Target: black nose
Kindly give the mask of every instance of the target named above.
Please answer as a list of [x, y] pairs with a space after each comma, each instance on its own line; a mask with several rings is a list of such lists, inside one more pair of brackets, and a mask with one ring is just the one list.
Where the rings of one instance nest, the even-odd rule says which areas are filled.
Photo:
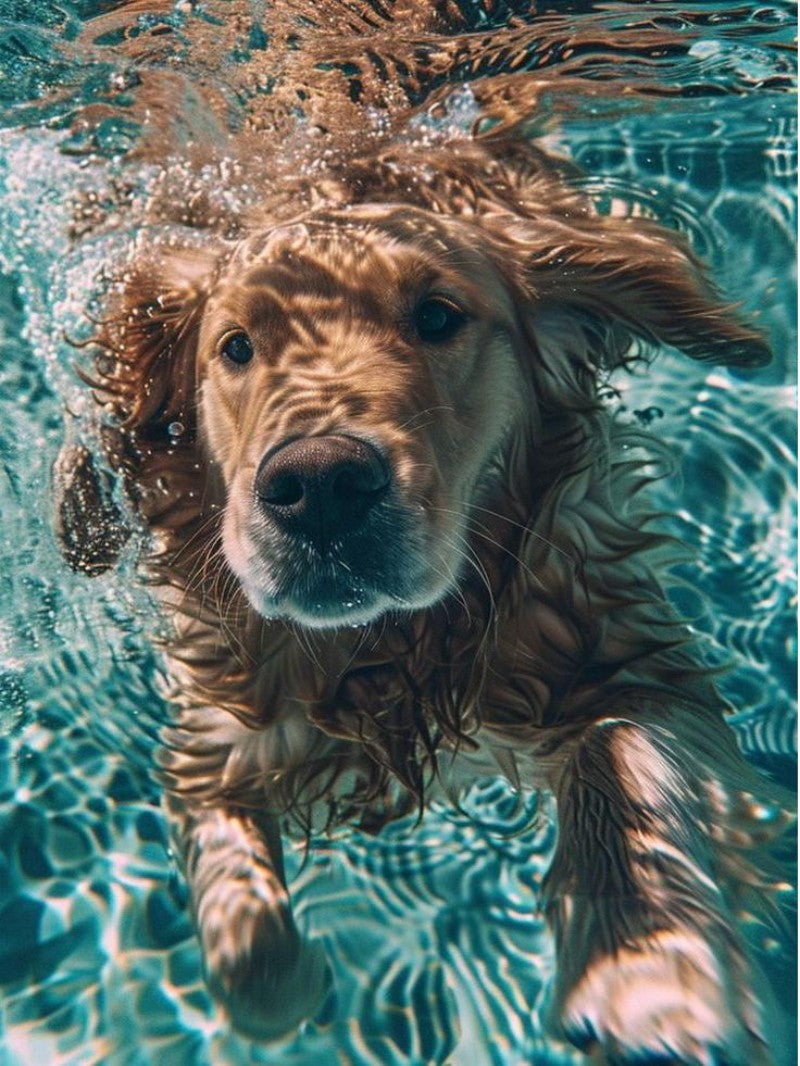
[[324, 554], [333, 544], [362, 526], [368, 513], [383, 497], [388, 489], [391, 477], [387, 461], [372, 445], [360, 439], [342, 435], [327, 435], [297, 439], [267, 454], [260, 464], [255, 481], [255, 492], [264, 511], [288, 533], [305, 536]]

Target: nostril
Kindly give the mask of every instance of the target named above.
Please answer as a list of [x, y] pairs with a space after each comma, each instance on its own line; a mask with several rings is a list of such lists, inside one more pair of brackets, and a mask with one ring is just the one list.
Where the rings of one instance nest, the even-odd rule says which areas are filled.
[[388, 471], [384, 467], [377, 459], [373, 462], [351, 463], [336, 473], [332, 486], [332, 495], [341, 498], [352, 498], [362, 496], [373, 496], [384, 491], [388, 487], [389, 481]]
[[292, 507], [302, 500], [305, 493], [303, 481], [299, 476], [292, 474], [285, 474], [271, 478], [267, 483], [260, 486], [258, 493], [259, 497], [264, 503], [274, 506]]

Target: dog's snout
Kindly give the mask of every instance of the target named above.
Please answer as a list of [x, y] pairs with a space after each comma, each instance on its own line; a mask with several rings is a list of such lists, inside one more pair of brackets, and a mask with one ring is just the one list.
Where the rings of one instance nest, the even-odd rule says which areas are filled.
[[260, 464], [255, 481], [256, 495], [264, 511], [288, 533], [305, 536], [322, 552], [363, 525], [369, 512], [384, 496], [389, 487], [391, 476], [388, 462], [374, 446], [358, 438], [341, 435], [327, 435], [294, 440], [267, 454]]

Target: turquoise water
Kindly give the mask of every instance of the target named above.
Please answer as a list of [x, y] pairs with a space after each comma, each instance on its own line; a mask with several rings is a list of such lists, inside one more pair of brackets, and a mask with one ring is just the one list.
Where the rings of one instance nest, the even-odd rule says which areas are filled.
[[[160, 664], [149, 647], [156, 609], [134, 580], [135, 538], [116, 572], [89, 581], [67, 571], [51, 535], [50, 467], [66, 432], [81, 426], [90, 404], [71, 367], [77, 356], [63, 336], [80, 334], [82, 310], [99, 289], [95, 275], [124, 245], [129, 235], [110, 231], [71, 245], [67, 235], [74, 199], [102, 173], [129, 174], [118, 155], [136, 139], [135, 123], [118, 117], [79, 138], [65, 127], [76, 100], [102, 99], [116, 74], [113, 49], [77, 58], [69, 49], [83, 21], [114, 3], [0, 2], [0, 742], [0, 973], [3, 1064], [320, 1064], [447, 1063], [453, 1066], [510, 1066], [583, 1061], [578, 1053], [543, 1037], [537, 1000], [551, 972], [551, 946], [537, 907], [537, 889], [554, 839], [546, 813], [525, 833], [537, 801], [516, 799], [500, 780], [476, 785], [459, 811], [437, 807], [417, 826], [394, 824], [376, 839], [354, 834], [315, 841], [306, 864], [299, 849], [287, 856], [299, 926], [326, 943], [336, 990], [315, 1022], [280, 1046], [256, 1046], [229, 1033], [205, 992], [181, 882], [166, 850], [164, 824], [149, 769], [156, 733], [168, 710], [159, 695]], [[687, 45], [658, 56], [614, 51], [614, 40], [643, 6], [550, 3], [547, 13], [606, 32], [582, 75], [588, 81], [653, 79], [660, 89], [619, 107], [591, 95], [542, 101], [561, 120], [551, 139], [577, 159], [601, 210], [646, 213], [686, 233], [727, 294], [757, 316], [776, 353], [771, 367], [745, 377], [693, 364], [665, 351], [647, 375], [619, 379], [616, 406], [674, 445], [679, 475], [660, 486], [658, 503], [675, 516], [674, 528], [697, 555], [674, 594], [705, 639], [709, 656], [733, 665], [723, 680], [741, 747], [765, 769], [791, 781], [795, 737], [795, 226], [796, 140], [788, 5], [648, 4], [648, 20], [687, 32]], [[762, 943], [767, 968], [779, 973], [791, 964], [789, 944]], [[565, 61], [556, 53], [534, 60], [543, 67]], [[455, 88], [468, 117], [470, 91]]]

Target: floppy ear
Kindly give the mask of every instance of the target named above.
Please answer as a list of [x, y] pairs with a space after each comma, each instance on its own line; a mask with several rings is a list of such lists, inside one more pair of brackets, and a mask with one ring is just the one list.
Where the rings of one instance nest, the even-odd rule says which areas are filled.
[[[94, 375], [80, 373], [97, 391], [97, 399], [115, 414], [118, 424], [102, 426], [100, 437], [111, 467], [129, 471], [144, 445], [150, 454], [174, 443], [169, 432], [170, 423], [181, 422], [181, 443], [192, 440], [194, 427], [195, 353], [202, 311], [215, 269], [215, 257], [205, 250], [171, 251], [168, 257], [137, 261], [116, 283], [109, 297], [110, 311], [88, 343], [97, 347]], [[114, 500], [112, 475], [82, 442], [72, 440], [72, 423], [52, 471], [56, 539], [68, 566], [91, 576], [105, 572], [115, 563], [131, 532], [121, 511]]]
[[179, 251], [170, 250], [164, 257], [137, 261], [118, 283], [117, 299], [112, 295], [112, 315], [101, 322], [99, 330], [91, 342], [100, 348], [96, 363], [96, 380], [91, 382], [98, 388], [99, 398], [108, 405], [126, 430], [142, 441], [168, 440], [169, 424], [180, 422], [184, 432], [192, 436], [195, 426], [195, 394], [197, 387], [195, 361], [200, 324], [206, 300], [215, 274], [217, 257], [208, 249], [186, 249]]
[[65, 561], [72, 570], [91, 576], [102, 574], [113, 566], [131, 535], [131, 531], [122, 512], [114, 500], [112, 474], [100, 466], [92, 453], [84, 444], [72, 442], [68, 435], [52, 468], [52, 487], [54, 507], [54, 534]]
[[515, 221], [505, 229], [505, 240], [510, 240], [534, 310], [533, 333], [537, 333], [536, 318], [550, 341], [559, 322], [583, 342], [585, 360], [597, 368], [611, 369], [627, 361], [633, 337], [676, 347], [694, 359], [748, 369], [768, 363], [772, 354], [763, 336], [737, 319], [735, 306], [723, 302], [707, 278], [701, 264], [680, 236], [647, 221], [585, 216], [576, 224], [551, 219]]

